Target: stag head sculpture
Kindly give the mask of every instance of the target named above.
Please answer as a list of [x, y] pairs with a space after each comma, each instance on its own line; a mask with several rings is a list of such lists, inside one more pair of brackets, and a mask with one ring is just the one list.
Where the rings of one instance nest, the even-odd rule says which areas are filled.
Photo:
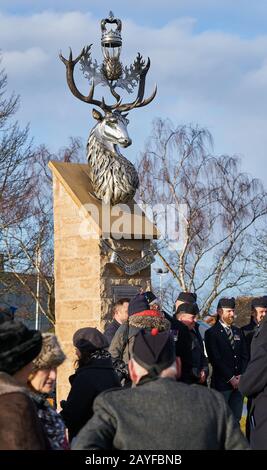
[[[88, 104], [92, 104], [100, 109], [92, 109], [92, 116], [97, 122], [95, 127], [91, 130], [87, 144], [87, 156], [89, 167], [89, 173], [94, 195], [105, 203], [109, 203], [113, 205], [120, 203], [125, 203], [133, 198], [139, 185], [138, 175], [133, 164], [124, 157], [120, 152], [119, 147], [128, 147], [132, 142], [128, 134], [127, 127], [129, 122], [127, 118], [128, 111], [145, 106], [153, 100], [157, 91], [156, 86], [150, 98], [144, 99], [146, 75], [150, 67], [150, 61], [148, 57], [146, 65], [139, 54], [135, 62], [135, 68], [138, 69], [138, 81], [139, 83], [137, 97], [134, 101], [127, 103], [122, 103], [120, 97], [115, 90], [115, 86], [124, 86], [123, 80], [120, 76], [120, 84], [114, 83], [106, 77], [101, 77], [109, 87], [112, 94], [116, 99], [116, 103], [112, 105], [107, 105], [103, 97], [101, 101], [94, 98], [95, 80], [96, 74], [92, 75], [91, 86], [87, 96], [83, 95], [77, 88], [74, 78], [74, 68], [79, 61], [84, 69], [86, 69], [86, 64], [90, 66], [90, 45], [84, 48], [78, 56], [73, 60], [71, 48], [68, 60], [60, 53], [60, 58], [66, 67], [66, 77], [69, 88], [73, 95], [80, 100]], [[131, 79], [137, 81], [135, 77], [137, 73], [135, 70], [135, 76]], [[125, 70], [129, 74], [129, 68]]]

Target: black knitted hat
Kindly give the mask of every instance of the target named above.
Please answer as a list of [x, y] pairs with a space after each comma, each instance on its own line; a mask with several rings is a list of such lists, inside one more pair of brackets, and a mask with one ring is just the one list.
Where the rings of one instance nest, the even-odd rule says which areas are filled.
[[199, 311], [198, 305], [195, 303], [188, 303], [186, 302], [178, 306], [177, 311], [176, 309], [176, 314], [183, 313], [185, 313], [193, 315], [198, 315]]
[[178, 297], [177, 300], [189, 303], [195, 303], [197, 300], [197, 295], [196, 293], [186, 292], [181, 292]]
[[236, 309], [235, 308], [235, 300], [232, 296], [232, 298], [221, 298], [218, 303], [217, 309], [222, 308]]
[[152, 372], [157, 375], [163, 370], [172, 365], [176, 358], [174, 343], [172, 335], [166, 331], [158, 333], [157, 331], [152, 329], [151, 332], [147, 330], [141, 330], [135, 337], [132, 353], [132, 358], [140, 365], [150, 372]]
[[263, 308], [267, 308], [267, 296], [262, 296], [264, 297], [259, 297], [252, 300], [251, 305], [252, 310], [254, 308], [260, 307]]
[[36, 330], [29, 330], [23, 323], [16, 321], [6, 321], [0, 325], [0, 371], [2, 371], [12, 375], [14, 374], [28, 364], [35, 358], [37, 357], [41, 350], [42, 346], [42, 337], [40, 332]]

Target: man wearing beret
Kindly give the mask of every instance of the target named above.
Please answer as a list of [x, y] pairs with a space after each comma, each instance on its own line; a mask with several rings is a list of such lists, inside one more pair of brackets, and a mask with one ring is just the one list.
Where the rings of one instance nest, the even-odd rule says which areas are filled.
[[112, 450], [162, 450], [247, 449], [248, 445], [221, 394], [197, 385], [189, 385], [176, 381], [177, 369], [173, 335], [167, 331], [158, 333], [154, 331], [140, 330], [135, 337], [129, 364], [129, 369], [134, 388], [106, 391], [99, 395], [94, 401], [94, 414], [78, 435], [72, 448], [76, 450], [91, 450], [95, 449]]
[[213, 369], [211, 380], [211, 387], [221, 392], [229, 405], [238, 423], [242, 417], [243, 397], [238, 389], [240, 377], [245, 371], [248, 361], [248, 353], [245, 339], [242, 331], [233, 325], [235, 309], [235, 298], [221, 298], [218, 303], [217, 310], [219, 321], [212, 327], [205, 332], [205, 342], [207, 353]]

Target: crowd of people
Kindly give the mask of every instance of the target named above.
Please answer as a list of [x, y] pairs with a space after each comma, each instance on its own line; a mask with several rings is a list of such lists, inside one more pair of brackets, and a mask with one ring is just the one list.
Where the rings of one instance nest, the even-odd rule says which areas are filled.
[[[142, 292], [131, 299], [123, 298], [117, 301], [113, 307], [113, 317], [102, 334], [97, 328], [88, 327], [77, 330], [72, 338], [76, 355], [75, 370], [69, 379], [70, 391], [67, 397], [59, 403], [57, 409], [51, 399], [55, 387], [57, 371], [66, 357], [55, 335], [29, 329], [4, 310], [0, 311], [0, 449], [11, 450], [113, 450], [213, 450], [217, 449], [226, 450], [267, 449], [267, 296], [253, 299], [251, 306], [251, 322], [240, 329], [233, 325], [235, 316], [235, 298], [221, 298], [218, 303], [216, 313], [200, 319], [196, 293], [180, 292], [175, 304], [175, 314], [171, 316], [162, 310], [159, 301], [152, 292]], [[239, 430], [245, 396], [247, 400], [246, 436]]]

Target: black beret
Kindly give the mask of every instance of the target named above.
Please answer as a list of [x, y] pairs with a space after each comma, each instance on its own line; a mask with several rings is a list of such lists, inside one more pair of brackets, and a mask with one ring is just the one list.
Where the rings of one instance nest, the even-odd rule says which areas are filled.
[[199, 311], [198, 305], [195, 303], [188, 303], [186, 302], [178, 306], [177, 311], [176, 309], [176, 314], [183, 313], [185, 313], [193, 315], [198, 315]]
[[73, 345], [81, 351], [86, 351], [90, 353], [96, 352], [96, 350], [108, 348], [109, 344], [105, 336], [99, 331], [96, 328], [86, 327], [78, 330], [74, 333], [73, 338]]
[[41, 350], [42, 346], [42, 337], [40, 331], [34, 330], [29, 330], [23, 323], [16, 321], [6, 321], [0, 324], [0, 370], [9, 374], [12, 375], [19, 371], [37, 357]]
[[178, 297], [177, 300], [190, 303], [195, 303], [197, 299], [197, 295], [196, 293], [186, 292], [181, 292]]
[[259, 297], [252, 300], [251, 305], [251, 307], [252, 309], [258, 307], [267, 308], [267, 296], [262, 296], [264, 297]]
[[151, 331], [145, 330], [141, 330], [135, 337], [132, 353], [132, 358], [140, 365], [150, 372], [158, 373], [172, 365], [176, 358], [174, 342], [172, 335], [166, 331], [158, 333], [156, 329]]
[[153, 292], [149, 291], [145, 292], [143, 294], [148, 303], [151, 304], [156, 303], [154, 302], [159, 300], [158, 299], [154, 294]]
[[222, 308], [236, 309], [235, 308], [235, 298], [231, 297], [233, 298], [221, 298], [218, 303], [217, 309]]
[[146, 310], [150, 310], [149, 302], [148, 301], [146, 297], [146, 294], [148, 293], [144, 293], [140, 294], [137, 294], [134, 298], [130, 300], [128, 308], [128, 315], [130, 316], [136, 313], [139, 313]]

